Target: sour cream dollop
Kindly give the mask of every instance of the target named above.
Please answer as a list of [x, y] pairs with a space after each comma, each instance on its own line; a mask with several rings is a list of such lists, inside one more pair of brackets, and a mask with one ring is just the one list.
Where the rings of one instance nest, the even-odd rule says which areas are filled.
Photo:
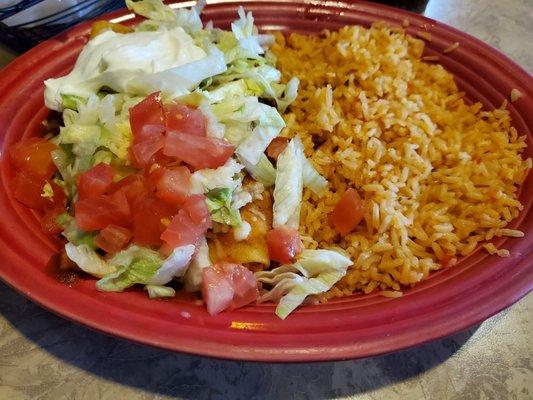
[[68, 75], [55, 79], [49, 79], [45, 81], [45, 104], [50, 109], [62, 111], [62, 95], [73, 95], [85, 98], [98, 92], [102, 87], [106, 86], [118, 92], [133, 94], [144, 94], [141, 89], [136, 89], [140, 85], [130, 85], [130, 83], [187, 64], [204, 59], [207, 55], [203, 49], [195, 45], [192, 38], [180, 26], [169, 30], [143, 31], [124, 34], [107, 31], [90, 40], [80, 54], [73, 69]]

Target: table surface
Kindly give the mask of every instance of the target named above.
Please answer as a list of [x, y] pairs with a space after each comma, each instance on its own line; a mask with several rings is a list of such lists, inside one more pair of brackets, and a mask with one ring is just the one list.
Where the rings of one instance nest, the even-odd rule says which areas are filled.
[[[508, 309], [477, 326], [456, 335], [408, 350], [384, 356], [352, 361], [298, 364], [268, 364], [227, 361], [169, 352], [128, 342], [98, 333], [63, 319], [35, 305], [4, 284], [0, 282], [0, 399], [171, 399], [254, 399], [259, 398], [330, 399], [529, 399], [533, 397], [533, 378], [531, 332], [533, 328], [533, 298], [531, 294]], [[461, 29], [499, 48], [529, 71], [533, 71], [533, 34], [530, 26], [533, 19], [533, 0], [470, 0], [430, 0], [425, 15]], [[12, 56], [0, 47], [0, 66], [5, 64]]]

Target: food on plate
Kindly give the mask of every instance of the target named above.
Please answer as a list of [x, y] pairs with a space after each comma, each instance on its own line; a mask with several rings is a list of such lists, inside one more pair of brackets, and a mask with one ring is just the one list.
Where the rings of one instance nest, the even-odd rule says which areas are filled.
[[[453, 265], [459, 257], [470, 254], [484, 242], [500, 236], [521, 237], [523, 232], [505, 227], [524, 209], [518, 198], [519, 187], [531, 169], [531, 159], [523, 160], [520, 155], [526, 146], [525, 138], [512, 125], [505, 101], [501, 108], [486, 111], [481, 103], [471, 104], [458, 89], [451, 74], [438, 64], [430, 64], [423, 61], [424, 42], [399, 28], [377, 23], [369, 28], [355, 26], [345, 27], [336, 32], [325, 31], [320, 36], [288, 35], [276, 34], [276, 43], [271, 47], [284, 80], [296, 75], [300, 80], [297, 98], [284, 116], [287, 125], [282, 135], [289, 138], [297, 135], [302, 142], [306, 156], [328, 183], [321, 197], [308, 188], [304, 188], [300, 217], [300, 231], [305, 249], [340, 247], [354, 263], [331, 290], [318, 296], [320, 300], [345, 296], [357, 291], [368, 293], [375, 291], [389, 297], [399, 297], [403, 289], [428, 277], [431, 271]], [[354, 196], [350, 208], [352, 221], [343, 217], [339, 208], [346, 203], [351, 191]], [[492, 254], [506, 256], [510, 253], [491, 244], [484, 247]]]
[[532, 165], [520, 156], [526, 142], [511, 125], [506, 108], [483, 112], [481, 104], [467, 105], [450, 75], [440, 66], [423, 63], [423, 42], [400, 29], [377, 24], [370, 28], [348, 27], [316, 36], [259, 34], [251, 14], [240, 8], [229, 32], [203, 24], [199, 17], [204, 1], [189, 9], [173, 9], [158, 0], [125, 1], [128, 7], [145, 20], [133, 27], [102, 21], [94, 23], [89, 39], [69, 74], [45, 81], [45, 105], [62, 116], [60, 127], [43, 138], [28, 138], [11, 146], [9, 153], [15, 173], [11, 184], [14, 198], [43, 213], [42, 228], [51, 235], [61, 235], [66, 241], [60, 259], [97, 278], [96, 290], [116, 293], [142, 286], [150, 298], [173, 298], [177, 291], [197, 292], [211, 315], [258, 302], [277, 302], [276, 313], [282, 320], [311, 297], [321, 301], [359, 291], [399, 298], [403, 287], [415, 284], [437, 269], [453, 265], [458, 256], [467, 255], [480, 245], [492, 254], [507, 256], [506, 251], [486, 242], [496, 236], [520, 236], [521, 232], [505, 227], [522, 209], [516, 193]]

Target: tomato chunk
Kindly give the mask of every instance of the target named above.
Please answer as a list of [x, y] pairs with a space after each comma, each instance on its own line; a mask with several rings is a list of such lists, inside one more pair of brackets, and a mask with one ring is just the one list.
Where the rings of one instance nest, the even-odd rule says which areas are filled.
[[366, 211], [362, 201], [357, 192], [353, 188], [349, 188], [344, 194], [341, 199], [334, 208], [331, 215], [331, 219], [334, 229], [342, 235], [346, 235], [356, 228], [356, 227], [364, 217]]
[[256, 300], [259, 296], [259, 291], [257, 286], [257, 282], [253, 273], [242, 265], [230, 263], [223, 263], [222, 268], [228, 279], [231, 283], [234, 291], [234, 295], [231, 304], [230, 308], [239, 308], [248, 304]]
[[145, 168], [154, 162], [156, 153], [164, 147], [164, 129], [162, 125], [144, 125], [141, 129], [139, 134], [135, 137], [133, 143], [130, 148], [130, 154], [132, 165], [138, 168]]
[[19, 201], [29, 207], [38, 210], [44, 210], [45, 207], [48, 200], [41, 196], [44, 185], [46, 181], [36, 176], [23, 171], [17, 173], [11, 183], [14, 197]]
[[206, 120], [202, 112], [198, 109], [180, 104], [171, 104], [169, 105], [164, 105], [163, 109], [165, 121], [165, 126], [168, 131], [174, 131], [191, 135], [206, 136]]
[[31, 138], [25, 139], [11, 146], [9, 153], [13, 164], [17, 169], [26, 173], [47, 179], [51, 177], [57, 169], [52, 159], [51, 154], [52, 151], [57, 149], [57, 146], [53, 143], [42, 138], [33, 137]]
[[190, 178], [191, 180], [191, 173], [187, 167], [178, 167], [174, 169], [163, 169], [157, 181], [156, 187], [157, 187], [156, 195], [165, 201], [176, 204], [182, 204], [190, 193], [191, 185]]
[[182, 206], [182, 210], [184, 210], [192, 221], [200, 227], [204, 232], [211, 228], [211, 219], [210, 215], [205, 199], [205, 195], [193, 195], [189, 196]]
[[129, 110], [130, 117], [129, 118], [132, 131], [134, 138], [134, 142], [146, 139], [146, 132], [142, 132], [144, 125], [154, 125], [164, 127], [163, 111], [161, 101], [161, 92], [154, 92], [148, 96]]
[[228, 159], [234, 152], [234, 146], [225, 140], [214, 138], [197, 136], [171, 131], [166, 135], [163, 151], [165, 155], [173, 157], [190, 165], [196, 169], [211, 168], [216, 168], [225, 164]]
[[123, 249], [130, 241], [132, 237], [132, 233], [129, 229], [119, 226], [111, 224], [101, 230], [95, 238], [94, 242], [97, 246], [105, 251], [110, 254], [113, 254]]
[[174, 217], [161, 236], [161, 239], [167, 243], [170, 247], [177, 247], [191, 244], [196, 245], [199, 239], [211, 226], [211, 221], [209, 211], [205, 202], [205, 196], [201, 195], [195, 195], [189, 197], [182, 206], [181, 210]]
[[252, 272], [239, 264], [223, 263], [218, 263], [202, 270], [202, 276], [201, 291], [203, 300], [206, 304], [207, 310], [212, 316], [226, 309], [239, 308], [254, 301], [259, 297], [259, 293], [256, 280]]
[[226, 277], [223, 271], [220, 269], [212, 267], [202, 269], [202, 276], [201, 291], [202, 297], [206, 305], [207, 310], [209, 314], [213, 315], [217, 314], [231, 306], [231, 303], [234, 296], [234, 291], [230, 282]]
[[79, 199], [82, 199], [99, 196], [109, 190], [112, 185], [115, 174], [114, 168], [104, 163], [99, 163], [99, 164], [84, 172], [80, 176], [78, 184], [78, 193]]
[[148, 195], [149, 189], [148, 190], [146, 179], [141, 175], [137, 174], [133, 174], [125, 177], [119, 181], [113, 184], [110, 190], [111, 193], [119, 192], [123, 192], [127, 199], [131, 210], [133, 208], [136, 201]]
[[78, 225], [83, 231], [93, 231], [103, 229], [109, 225], [130, 226], [130, 208], [127, 198], [123, 192], [117, 192], [107, 195], [104, 194], [97, 197], [88, 198], [78, 201], [75, 205], [75, 218]]
[[272, 140], [272, 141], [267, 148], [267, 156], [273, 159], [276, 161], [280, 154], [284, 151], [288, 144], [289, 140], [288, 138], [281, 137], [277, 137]]
[[266, 240], [270, 259], [278, 262], [282, 264], [289, 264], [302, 252], [302, 244], [299, 233], [296, 229], [286, 226], [271, 229], [266, 235]]
[[161, 245], [161, 236], [165, 228], [162, 220], [169, 219], [177, 212], [177, 208], [152, 195], [149, 195], [144, 198], [138, 200], [135, 204], [133, 211], [133, 239], [135, 243], [148, 246], [157, 246]]

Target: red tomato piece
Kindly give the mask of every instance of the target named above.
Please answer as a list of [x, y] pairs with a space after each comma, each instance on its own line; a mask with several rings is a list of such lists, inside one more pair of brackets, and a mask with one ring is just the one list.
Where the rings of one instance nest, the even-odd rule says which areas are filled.
[[266, 235], [266, 240], [270, 259], [278, 262], [282, 264], [289, 264], [302, 252], [302, 244], [299, 233], [296, 229], [287, 226], [283, 226], [270, 230]]
[[9, 152], [12, 162], [16, 168], [29, 174], [47, 179], [51, 177], [57, 169], [52, 159], [51, 154], [52, 151], [57, 149], [57, 146], [53, 143], [42, 138], [32, 137], [12, 145]]
[[354, 230], [363, 218], [366, 211], [362, 201], [357, 192], [353, 188], [349, 188], [344, 194], [341, 199], [334, 208], [331, 215], [331, 219], [334, 229], [342, 235], [345, 235]]
[[29, 207], [38, 210], [44, 210], [48, 200], [41, 196], [43, 187], [46, 182], [44, 179], [35, 176], [23, 171], [16, 174], [12, 182], [12, 188], [14, 197], [19, 201]]
[[183, 204], [181, 210], [173, 218], [161, 236], [161, 239], [173, 248], [191, 244], [196, 245], [199, 239], [211, 226], [211, 220], [208, 208], [205, 202], [205, 196], [201, 195], [195, 195], [189, 197]]
[[206, 136], [206, 120], [203, 114], [199, 109], [180, 104], [171, 104], [169, 105], [164, 105], [163, 109], [165, 121], [165, 126], [168, 131], [174, 131], [191, 135]]
[[273, 159], [276, 161], [280, 154], [284, 151], [288, 144], [289, 140], [288, 138], [281, 137], [277, 137], [272, 140], [272, 141], [267, 148], [267, 156]]
[[196, 169], [211, 168], [216, 168], [223, 165], [234, 152], [234, 146], [227, 142], [226, 140], [208, 137], [197, 136], [171, 131], [166, 135], [163, 151], [165, 155], [173, 157], [190, 165]]
[[156, 195], [167, 202], [175, 204], [180, 204], [185, 201], [190, 192], [191, 186], [191, 173], [187, 167], [182, 166], [172, 169], [163, 169], [161, 172], [156, 185], [157, 188]]
[[242, 265], [241, 264], [223, 263], [221, 266], [232, 286], [234, 291], [234, 295], [231, 304], [231, 308], [239, 308], [256, 300], [259, 296], [259, 291], [257, 286], [257, 282], [253, 273]]
[[133, 209], [136, 201], [148, 195], [149, 191], [146, 180], [143, 175], [135, 174], [127, 176], [114, 184], [110, 191], [114, 193], [115, 192], [123, 192], [127, 198], [130, 209]]
[[141, 132], [134, 140], [132, 145], [130, 148], [130, 154], [132, 165], [138, 168], [145, 168], [154, 162], [156, 153], [163, 148], [164, 144], [164, 135], [163, 137], [164, 130], [163, 126], [157, 125], [146, 125], [142, 127]]
[[156, 125], [164, 127], [163, 111], [161, 101], [161, 92], [155, 92], [146, 97], [144, 100], [132, 107], [129, 111], [130, 116], [129, 118], [132, 131], [134, 137], [134, 141], [142, 141], [145, 137], [142, 130], [145, 125]]
[[80, 200], [85, 198], [96, 197], [107, 192], [111, 188], [115, 174], [114, 168], [104, 163], [99, 163], [99, 164], [84, 172], [80, 176], [78, 183], [78, 195]]
[[109, 254], [113, 254], [123, 249], [130, 241], [132, 237], [132, 233], [129, 229], [119, 226], [111, 224], [101, 230], [95, 238], [94, 243], [100, 248], [105, 251]]
[[259, 297], [259, 293], [256, 280], [252, 272], [239, 264], [223, 263], [218, 263], [202, 270], [202, 278], [201, 289], [202, 297], [206, 305], [208, 312], [212, 315], [216, 314], [228, 308], [239, 308], [254, 301]]
[[138, 200], [135, 204], [133, 211], [133, 239], [135, 243], [148, 246], [157, 246], [161, 245], [161, 241], [160, 237], [165, 229], [162, 219], [170, 219], [177, 212], [177, 208], [152, 195], [149, 195]]
[[128, 226], [131, 224], [130, 217], [131, 219], [130, 209], [127, 198], [124, 192], [119, 191], [108, 195], [103, 194], [99, 196], [78, 201], [75, 205], [75, 218], [78, 225], [83, 231], [94, 231], [102, 229], [111, 224], [122, 226]]
[[204, 232], [211, 228], [211, 219], [209, 211], [206, 204], [204, 195], [193, 195], [189, 196], [182, 206], [182, 210], [186, 211], [187, 214], [193, 222], [199, 226]]
[[206, 305], [207, 310], [209, 314], [214, 315], [230, 307], [234, 294], [233, 287], [222, 270], [214, 267], [209, 267], [202, 270], [202, 276], [201, 289], [202, 297]]
[[44, 209], [48, 211], [51, 210], [57, 210], [62, 211], [59, 213], [65, 212], [67, 202], [67, 198], [64, 191], [59, 185], [52, 181], [47, 183], [51, 186], [53, 193], [53, 197], [50, 199], [46, 199], [45, 205]]
[[160, 238], [170, 246], [174, 248], [186, 245], [196, 245], [200, 237], [205, 231], [203, 227], [194, 222], [186, 211], [182, 209], [174, 216], [169, 224], [161, 235]]

